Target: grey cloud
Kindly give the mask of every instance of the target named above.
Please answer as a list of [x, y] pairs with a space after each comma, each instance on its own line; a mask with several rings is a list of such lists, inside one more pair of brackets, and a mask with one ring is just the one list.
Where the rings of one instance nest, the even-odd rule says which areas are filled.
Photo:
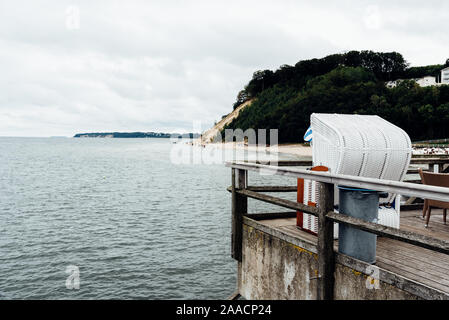
[[[326, 1], [313, 3], [308, 1], [139, 1], [44, 1], [18, 1], [0, 2], [0, 135], [71, 135], [80, 131], [121, 131], [192, 130], [192, 120], [202, 120], [204, 128], [229, 112], [237, 94], [258, 69], [274, 69], [283, 64], [294, 64], [299, 60], [355, 49], [369, 49], [383, 51], [399, 51], [414, 64], [427, 64], [440, 63], [446, 58], [448, 46], [444, 31], [449, 12], [445, 1], [398, 1]], [[66, 27], [68, 6], [76, 6], [80, 12], [80, 29], [72, 30]], [[374, 16], [374, 24], [367, 24], [367, 15], [374, 4], [380, 17]]]

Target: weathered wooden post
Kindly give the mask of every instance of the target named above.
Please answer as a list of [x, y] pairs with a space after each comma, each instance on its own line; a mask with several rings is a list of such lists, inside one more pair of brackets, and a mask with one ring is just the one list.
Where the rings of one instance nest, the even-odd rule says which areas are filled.
[[330, 219], [326, 218], [326, 214], [331, 211], [333, 211], [334, 199], [334, 188], [333, 184], [323, 183], [319, 183], [319, 193], [320, 195], [318, 203], [319, 214], [318, 219], [318, 270], [319, 276], [318, 280], [317, 297], [318, 300], [333, 300], [334, 282], [334, 270], [335, 266], [333, 244], [333, 234], [334, 232], [333, 223]]
[[243, 215], [247, 213], [247, 197], [236, 193], [236, 189], [245, 189], [247, 182], [247, 171], [239, 169], [232, 169], [232, 233], [231, 254], [234, 259], [240, 262], [242, 261], [242, 244], [243, 222]]

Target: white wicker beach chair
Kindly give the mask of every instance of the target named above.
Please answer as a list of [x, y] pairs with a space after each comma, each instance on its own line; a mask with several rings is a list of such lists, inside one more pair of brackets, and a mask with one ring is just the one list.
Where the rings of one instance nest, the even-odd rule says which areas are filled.
[[[321, 165], [328, 167], [330, 172], [334, 173], [375, 178], [387, 180], [402, 181], [404, 178], [410, 163], [412, 151], [410, 138], [405, 131], [378, 116], [372, 115], [319, 114], [315, 113], [311, 115], [311, 125], [313, 136], [312, 144], [313, 154], [313, 166]], [[390, 194], [385, 202], [394, 203], [396, 208], [382, 206], [379, 211], [379, 223], [392, 227], [399, 228], [400, 202], [399, 195]]]

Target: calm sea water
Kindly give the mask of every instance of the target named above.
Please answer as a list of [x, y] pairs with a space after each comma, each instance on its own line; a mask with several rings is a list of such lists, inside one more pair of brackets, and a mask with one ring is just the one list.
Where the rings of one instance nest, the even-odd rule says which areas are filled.
[[[0, 138], [0, 299], [223, 299], [235, 290], [236, 276], [236, 264], [230, 257], [231, 198], [225, 188], [231, 184], [230, 169], [221, 164], [177, 164], [170, 160], [174, 145], [167, 139], [79, 139], [57, 138]], [[76, 266], [79, 270], [80, 288], [71, 290], [66, 287], [68, 266]], [[250, 208], [257, 210], [271, 208], [250, 202]], [[292, 185], [293, 181], [278, 179], [277, 184]], [[189, 147], [195, 155], [205, 151], [197, 147]], [[260, 178], [249, 176], [253, 182]]]

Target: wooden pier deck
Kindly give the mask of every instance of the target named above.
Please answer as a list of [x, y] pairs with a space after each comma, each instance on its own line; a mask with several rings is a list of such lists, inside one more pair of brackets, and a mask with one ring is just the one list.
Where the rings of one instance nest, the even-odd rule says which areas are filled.
[[[376, 257], [376, 266], [406, 278], [419, 284], [449, 294], [449, 255], [444, 254], [395, 240], [382, 237], [378, 237]], [[424, 227], [424, 221], [421, 217], [422, 213], [420, 210], [406, 211], [401, 211], [401, 230], [410, 231], [444, 240], [449, 240], [449, 224], [443, 225], [442, 210], [435, 209], [432, 214], [428, 229]], [[316, 245], [317, 241], [317, 237], [309, 233], [302, 231], [296, 227], [296, 218], [280, 218], [278, 219], [258, 220], [257, 222], [269, 228], [310, 243]], [[334, 240], [334, 250], [338, 252], [338, 240]]]
[[[400, 182], [311, 171], [301, 167], [307, 164], [292, 162], [264, 164], [237, 161], [225, 164], [232, 169], [232, 184], [228, 191], [232, 193], [232, 217], [231, 256], [238, 261], [238, 277], [237, 290], [241, 296], [250, 299], [312, 299], [325, 300], [340, 299], [395, 300], [410, 299], [449, 300], [449, 225], [444, 225], [441, 210], [433, 210], [429, 227], [425, 228], [421, 210], [416, 210], [423, 205], [415, 200], [428, 199], [449, 202], [449, 188], [422, 185], [417, 181]], [[408, 199], [402, 207], [399, 230], [334, 212], [334, 192], [336, 184], [399, 194]], [[376, 264], [372, 265], [343, 254], [338, 253], [338, 241], [333, 239], [333, 222], [340, 223], [378, 235]], [[316, 205], [307, 205], [268, 194], [273, 193], [297, 192], [296, 186], [254, 186], [247, 181], [249, 171], [262, 174], [268, 178], [273, 175], [312, 180], [318, 184], [319, 200]], [[449, 157], [425, 157], [413, 157], [411, 163], [415, 165], [428, 165], [427, 171], [449, 172]], [[318, 237], [296, 228], [296, 214], [299, 210], [318, 218]], [[248, 213], [248, 199], [269, 203], [293, 211], [272, 213]], [[409, 174], [416, 174], [416, 167], [409, 167]]]
[[[415, 281], [444, 292], [449, 293], [449, 255], [414, 246], [409, 244], [398, 241], [385, 238], [379, 238], [377, 246], [377, 266], [396, 273]], [[401, 229], [407, 231], [414, 232], [428, 236], [444, 240], [449, 240], [449, 225], [444, 225], [442, 215], [442, 210], [435, 209], [432, 213], [430, 223], [428, 228], [424, 227], [425, 223], [422, 218], [422, 211], [405, 211], [401, 212]]]

